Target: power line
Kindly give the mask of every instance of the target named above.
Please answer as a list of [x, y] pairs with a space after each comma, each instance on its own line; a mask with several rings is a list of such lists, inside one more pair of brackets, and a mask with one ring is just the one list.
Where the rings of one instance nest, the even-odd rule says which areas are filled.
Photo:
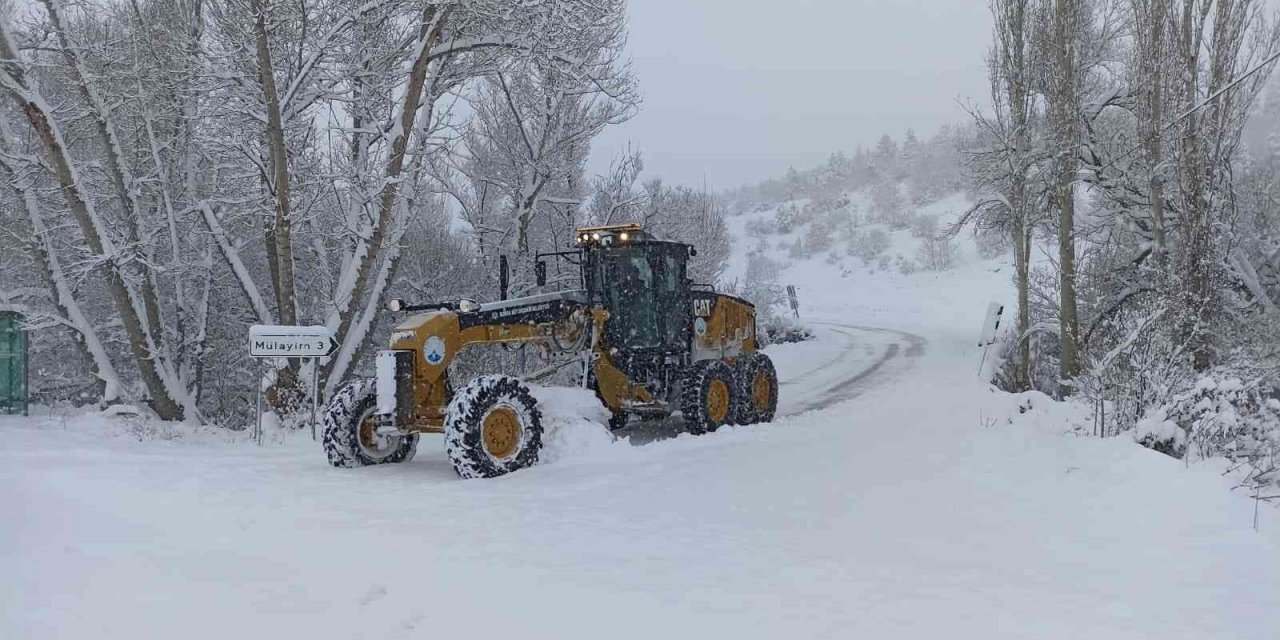
[[[1215, 92], [1199, 104], [1183, 113], [1160, 129], [1161, 134], [1167, 131], [1202, 109], [1258, 72], [1268, 65], [1280, 59], [1280, 50], [1247, 72], [1236, 78], [1221, 89]], [[1098, 170], [1102, 171], [1111, 167], [1117, 162], [1127, 157], [1134, 152], [1143, 148], [1144, 144], [1138, 144], [1115, 158]]]

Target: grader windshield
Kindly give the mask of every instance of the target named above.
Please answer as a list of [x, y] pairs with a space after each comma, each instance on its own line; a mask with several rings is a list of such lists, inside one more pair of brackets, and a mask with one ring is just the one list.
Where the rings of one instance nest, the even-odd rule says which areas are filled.
[[688, 246], [676, 243], [649, 241], [622, 247], [587, 247], [584, 273], [587, 287], [592, 299], [602, 302], [611, 315], [607, 328], [611, 344], [628, 344], [628, 349], [660, 351], [678, 350], [687, 345], [692, 320], [686, 273]]

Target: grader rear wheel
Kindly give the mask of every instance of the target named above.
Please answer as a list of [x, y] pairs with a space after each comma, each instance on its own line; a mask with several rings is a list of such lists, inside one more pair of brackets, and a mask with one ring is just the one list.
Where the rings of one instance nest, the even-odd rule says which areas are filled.
[[740, 394], [736, 383], [733, 369], [723, 362], [716, 360], [697, 361], [684, 376], [681, 398], [681, 409], [687, 429], [690, 433], [697, 434], [713, 432], [725, 424], [729, 423], [736, 413], [735, 408], [739, 402]]
[[741, 357], [735, 365], [736, 373], [740, 386], [740, 392], [743, 400], [740, 405], [736, 421], [740, 424], [752, 424], [772, 421], [776, 412], [778, 393], [778, 384], [775, 368], [767, 355], [758, 352]]
[[723, 424], [728, 420], [730, 409], [730, 393], [728, 383], [721, 379], [712, 379], [707, 392], [705, 404], [705, 411], [710, 422]]
[[445, 425], [445, 443], [446, 451], [458, 475], [464, 478], [485, 478], [498, 476], [536, 464], [542, 444], [541, 414], [536, 400], [524, 384], [511, 376], [480, 376], [457, 391], [446, 412]]

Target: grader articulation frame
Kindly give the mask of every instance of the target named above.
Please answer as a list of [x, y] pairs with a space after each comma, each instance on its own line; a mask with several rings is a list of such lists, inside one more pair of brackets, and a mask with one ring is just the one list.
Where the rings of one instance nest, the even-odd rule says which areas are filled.
[[477, 344], [534, 344], [564, 362], [582, 362], [583, 378], [611, 413], [610, 428], [623, 429], [631, 415], [657, 420], [679, 410], [690, 433], [707, 433], [729, 423], [746, 424], [773, 420], [779, 386], [771, 360], [758, 350], [755, 309], [749, 302], [690, 282], [687, 271], [688, 259], [697, 252], [687, 244], [656, 240], [636, 224], [578, 229], [573, 250], [540, 256], [536, 268], [539, 287], [546, 284], [545, 256], [566, 259], [581, 269], [580, 288], [482, 304], [467, 300], [413, 306], [395, 299], [388, 305], [391, 311], [414, 313], [394, 327], [388, 349], [377, 353], [376, 378], [349, 381], [332, 397], [324, 423], [324, 445], [331, 464], [346, 467], [405, 461], [412, 458], [420, 433], [444, 433], [446, 449], [457, 472], [464, 477], [493, 477], [536, 463], [543, 428], [536, 400], [522, 379], [501, 375], [480, 376], [454, 391], [448, 376], [449, 366], [463, 349]]

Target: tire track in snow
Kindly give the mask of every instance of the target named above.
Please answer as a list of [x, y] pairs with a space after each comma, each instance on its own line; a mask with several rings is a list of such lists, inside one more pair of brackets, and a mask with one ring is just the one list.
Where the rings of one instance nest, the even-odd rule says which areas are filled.
[[[856, 397], [868, 390], [890, 381], [900, 372], [896, 364], [905, 363], [909, 366], [926, 352], [927, 342], [923, 337], [901, 331], [883, 328], [815, 321], [811, 324], [823, 325], [845, 338], [845, 344], [835, 356], [796, 376], [779, 382], [780, 405], [777, 417], [791, 416], [810, 411], [824, 409]], [[683, 419], [677, 415], [662, 421], [647, 422], [636, 421], [618, 434], [628, 438], [633, 445], [641, 446], [678, 436], [685, 431]], [[839, 372], [843, 363], [859, 360], [856, 353], [866, 345], [856, 337], [856, 333], [869, 333], [886, 336], [892, 339], [870, 364]], [[787, 400], [788, 396], [810, 384], [815, 386], [812, 390], [806, 390], [798, 400]]]
[[852, 372], [820, 390], [815, 398], [801, 401], [798, 406], [792, 406], [779, 414], [787, 416], [825, 408], [856, 397], [868, 390], [891, 380], [886, 374], [892, 373], [889, 365], [905, 360], [907, 367], [926, 352], [927, 342], [924, 338], [906, 332], [884, 328], [823, 322], [813, 323], [831, 327], [834, 331], [849, 338], [849, 345], [836, 358], [816, 369], [790, 380], [780, 383], [780, 389], [802, 383], [812, 375], [841, 360], [847, 359], [857, 344], [851, 331], [888, 335], [895, 338], [871, 364]]

